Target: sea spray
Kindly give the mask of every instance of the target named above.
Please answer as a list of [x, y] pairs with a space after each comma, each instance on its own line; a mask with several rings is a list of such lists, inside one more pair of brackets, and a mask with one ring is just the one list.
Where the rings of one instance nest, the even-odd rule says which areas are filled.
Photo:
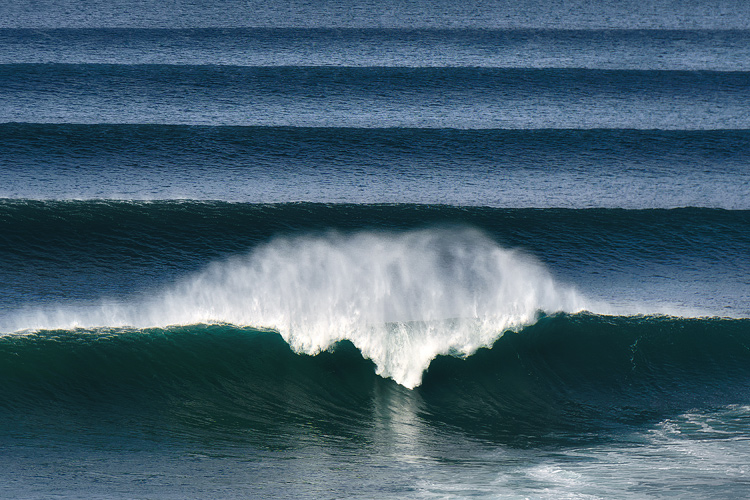
[[315, 354], [346, 338], [377, 365], [377, 373], [410, 388], [417, 386], [430, 361], [440, 354], [466, 355], [495, 341], [505, 331], [532, 323], [540, 312], [577, 312], [586, 308], [585, 300], [573, 289], [559, 284], [541, 263], [519, 251], [503, 248], [479, 230], [460, 228], [444, 228], [395, 233], [384, 232], [328, 233], [295, 237], [280, 237], [253, 249], [248, 254], [212, 263], [201, 272], [147, 298], [126, 304], [101, 304], [93, 308], [67, 308], [23, 314], [26, 323], [16, 323], [16, 328], [38, 329], [111, 326], [155, 327], [219, 322], [277, 330], [296, 352]]

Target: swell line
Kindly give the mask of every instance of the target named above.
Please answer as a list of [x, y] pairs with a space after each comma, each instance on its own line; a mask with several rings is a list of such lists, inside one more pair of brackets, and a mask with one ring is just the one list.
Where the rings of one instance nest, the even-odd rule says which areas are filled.
[[254, 0], [226, 0], [213, 4], [201, 2], [186, 5], [179, 16], [174, 16], [174, 9], [168, 5], [143, 3], [135, 10], [121, 0], [97, 3], [97, 9], [89, 9], [72, 0], [62, 0], [54, 3], [28, 4], [7, 3], [1, 6], [0, 26], [38, 28], [61, 27], [98, 27], [117, 26], [163, 28], [228, 27], [341, 27], [360, 28], [385, 27], [530, 28], [596, 28], [600, 29], [639, 28], [665, 29], [690, 27], [699, 29], [734, 28], [747, 29], [750, 24], [750, 13], [744, 4], [731, 0], [711, 1], [699, 0], [686, 4], [658, 1], [645, 4], [627, 3], [602, 4], [594, 7], [587, 1], [565, 6], [540, 2], [513, 4], [499, 0], [467, 0], [459, 5], [443, 2], [429, 4], [388, 2], [385, 16], [383, 4], [374, 0], [349, 0], [339, 3], [312, 3], [301, 0], [293, 0], [282, 5]]
[[[5, 100], [0, 112], [0, 122], [71, 123], [137, 123], [382, 128], [392, 127], [482, 129], [616, 128], [697, 130], [750, 128], [750, 121], [744, 105], [750, 98], [750, 72], [569, 70], [561, 69], [429, 68], [341, 68], [307, 67], [255, 68], [214, 66], [20, 65], [0, 65], [0, 95]], [[27, 106], [30, 101], [41, 102], [44, 106]]]
[[332, 203], [414, 203], [517, 208], [529, 207], [606, 208], [671, 208], [689, 206], [732, 209], [750, 209], [746, 194], [750, 181], [750, 133], [746, 130], [678, 131], [590, 129], [495, 130], [190, 126], [150, 125], [0, 124], [0, 165], [8, 173], [5, 184], [0, 186], [0, 197], [22, 199], [193, 199], [264, 203], [300, 201]]
[[248, 66], [345, 66], [545, 68], [552, 67], [607, 69], [719, 70], [725, 71], [748, 70], [748, 30], [565, 30], [543, 29], [340, 29], [291, 28], [165, 29], [119, 28], [82, 29], [6, 29], [0, 29], [0, 63], [79, 63], [211, 65]]

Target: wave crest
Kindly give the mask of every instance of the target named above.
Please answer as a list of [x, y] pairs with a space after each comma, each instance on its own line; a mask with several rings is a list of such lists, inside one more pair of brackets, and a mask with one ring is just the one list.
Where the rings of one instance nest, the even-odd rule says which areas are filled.
[[169, 325], [220, 322], [277, 330], [296, 352], [315, 354], [342, 340], [349, 340], [377, 366], [378, 373], [410, 388], [420, 385], [422, 373], [438, 354], [466, 355], [492, 343], [505, 331], [533, 323], [539, 312], [577, 312], [588, 308], [584, 299], [572, 288], [559, 284], [541, 263], [519, 251], [503, 248], [479, 231], [468, 229], [434, 229], [401, 233], [365, 232], [346, 234], [332, 232], [321, 235], [278, 238], [256, 248], [246, 255], [211, 264], [202, 272], [146, 299], [126, 304], [101, 304], [94, 308], [37, 311], [18, 327], [40, 329], [109, 326], [161, 327]]

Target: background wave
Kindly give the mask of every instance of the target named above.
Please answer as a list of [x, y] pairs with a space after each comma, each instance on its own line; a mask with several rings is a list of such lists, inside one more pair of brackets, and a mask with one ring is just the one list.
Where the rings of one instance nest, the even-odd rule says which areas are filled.
[[534, 129], [547, 128], [615, 128], [689, 130], [745, 129], [750, 127], [744, 103], [750, 100], [750, 72], [593, 70], [571, 69], [440, 68], [272, 67], [64, 64], [0, 64], [0, 97], [5, 102], [0, 111], [0, 122], [69, 123], [150, 123], [173, 124], [380, 128], [399, 127], [479, 129], [498, 128]]
[[0, 124], [0, 166], [8, 175], [0, 190], [0, 197], [31, 199], [183, 199], [270, 203], [297, 201], [336, 203], [409, 203], [467, 205], [513, 208], [672, 208], [685, 206], [734, 209], [749, 209], [750, 130], [687, 131], [593, 130], [493, 130], [369, 129], [139, 125]]
[[0, 63], [141, 64], [261, 66], [458, 67], [631, 69], [750, 71], [750, 30], [694, 30], [498, 29], [278, 28], [137, 29], [119, 28], [61, 29], [0, 29]]
[[668, 0], [652, 0], [646, 3], [632, 0], [608, 4], [584, 0], [577, 0], [564, 6], [539, 0], [528, 0], [518, 4], [497, 0], [468, 0], [458, 5], [451, 1], [441, 0], [427, 4], [416, 2], [365, 0], [314, 3], [303, 0], [295, 0], [282, 4], [270, 3], [260, 0], [230, 0], [210, 1], [201, 0], [176, 4], [181, 15], [175, 17], [175, 6], [142, 0], [93, 1], [85, 6], [74, 0], [63, 0], [58, 2], [10, 3], [2, 5], [0, 26], [37, 28], [56, 27], [149, 27], [153, 28], [198, 27], [337, 27], [364, 28], [398, 27], [407, 28], [421, 27], [486, 28], [511, 27], [531, 28], [658, 29], [721, 29], [750, 27], [750, 10], [744, 3], [731, 0], [692, 0], [677, 4]]

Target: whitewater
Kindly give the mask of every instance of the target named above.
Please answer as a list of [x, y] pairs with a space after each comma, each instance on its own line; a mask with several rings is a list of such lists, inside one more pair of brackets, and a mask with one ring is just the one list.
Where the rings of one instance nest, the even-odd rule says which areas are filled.
[[503, 332], [531, 324], [541, 313], [593, 311], [573, 288], [557, 284], [543, 264], [520, 252], [502, 248], [481, 232], [464, 229], [445, 229], [394, 234], [361, 233], [347, 236], [335, 233], [314, 237], [277, 238], [247, 254], [209, 265], [205, 270], [168, 289], [153, 292], [150, 297], [131, 304], [104, 303], [84, 308], [62, 308], [24, 312], [2, 327], [7, 331], [115, 327], [157, 327], [210, 323], [223, 323], [275, 330], [298, 352], [316, 354], [342, 340], [351, 340], [363, 355], [376, 363], [378, 373], [410, 388], [420, 383], [422, 373], [438, 354], [470, 355], [479, 347], [491, 345]]

